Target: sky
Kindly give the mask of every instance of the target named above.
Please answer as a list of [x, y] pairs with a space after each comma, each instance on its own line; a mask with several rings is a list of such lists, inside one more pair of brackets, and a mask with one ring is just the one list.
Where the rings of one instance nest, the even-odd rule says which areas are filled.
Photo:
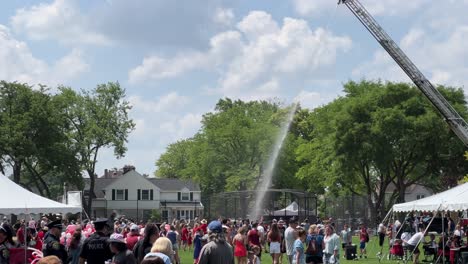
[[[213, 110], [217, 100], [226, 97], [245, 100], [278, 99], [286, 105], [299, 100], [303, 108], [313, 108], [328, 103], [342, 94], [342, 84], [350, 80], [377, 79], [408, 82], [409, 80], [345, 6], [336, 4], [337, 0], [266, 0], [258, 1], [236, 0], [139, 0], [135, 1], [119, 0], [15, 0], [0, 3], [0, 80], [26, 82], [32, 85], [45, 84], [52, 88], [62, 85], [88, 90], [103, 82], [117, 81], [126, 89], [127, 99], [133, 106], [130, 115], [137, 127], [128, 138], [126, 157], [116, 160], [111, 149], [101, 151], [97, 166], [97, 174], [102, 175], [105, 168], [120, 168], [127, 164], [134, 165], [140, 173], [153, 174], [156, 169], [155, 162], [169, 144], [194, 135], [200, 128], [202, 115]], [[413, 61], [434, 84], [468, 87], [468, 16], [468, 0], [431, 1], [427, 0], [360, 0], [363, 4]]]

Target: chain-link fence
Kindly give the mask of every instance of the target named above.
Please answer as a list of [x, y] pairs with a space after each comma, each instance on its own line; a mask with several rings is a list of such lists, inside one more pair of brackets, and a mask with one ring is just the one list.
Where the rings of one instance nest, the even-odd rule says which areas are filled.
[[350, 224], [352, 228], [358, 228], [359, 224], [362, 223], [369, 227], [373, 227], [376, 225], [375, 220], [371, 220], [371, 213], [368, 204], [367, 197], [363, 196], [351, 195], [352, 196], [338, 197], [327, 197], [322, 199], [322, 203], [320, 209], [322, 209], [324, 213], [323, 216], [328, 219], [330, 216], [333, 220], [339, 231], [345, 223]]
[[[204, 216], [211, 219], [220, 217], [224, 218], [257, 220], [255, 216], [260, 216], [265, 220], [270, 220], [274, 218], [278, 219], [280, 218], [287, 219], [293, 216], [297, 216], [300, 220], [307, 219], [311, 222], [315, 221], [318, 211], [318, 200], [316, 195], [303, 191], [287, 189], [271, 189], [265, 192], [253, 191], [248, 191], [226, 192], [202, 197], [202, 202], [205, 208]], [[255, 210], [255, 201], [258, 195], [264, 195], [263, 201], [259, 207]]]

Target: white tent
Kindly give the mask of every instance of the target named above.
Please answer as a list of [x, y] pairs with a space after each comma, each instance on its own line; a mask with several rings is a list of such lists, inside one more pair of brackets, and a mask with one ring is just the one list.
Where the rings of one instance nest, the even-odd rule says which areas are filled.
[[283, 209], [278, 210], [274, 211], [273, 215], [276, 216], [298, 216], [299, 209], [299, 205], [294, 201], [293, 202]]
[[393, 205], [393, 211], [397, 212], [426, 211], [426, 212], [439, 211], [463, 211], [468, 210], [468, 182], [443, 192], [418, 200], [410, 202], [402, 203]]
[[77, 213], [81, 212], [81, 207], [74, 206], [60, 203], [43, 197], [33, 193], [23, 188], [4, 176], [0, 176], [0, 214], [6, 215], [9, 214], [35, 214], [42, 213], [46, 214], [51, 213], [60, 213], [64, 214], [69, 213]]

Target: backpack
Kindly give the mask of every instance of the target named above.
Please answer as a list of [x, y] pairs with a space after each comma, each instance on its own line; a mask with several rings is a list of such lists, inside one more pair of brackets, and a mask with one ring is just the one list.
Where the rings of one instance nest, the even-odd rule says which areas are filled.
[[321, 245], [319, 244], [317, 240], [317, 236], [315, 235], [313, 235], [309, 241], [306, 251], [306, 254], [309, 255], [318, 255], [321, 250]]

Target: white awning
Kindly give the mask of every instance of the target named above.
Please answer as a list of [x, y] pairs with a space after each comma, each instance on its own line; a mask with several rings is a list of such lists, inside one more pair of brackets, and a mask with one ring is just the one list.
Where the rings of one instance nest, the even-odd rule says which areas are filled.
[[57, 202], [38, 195], [23, 188], [4, 176], [0, 176], [0, 213], [5, 215], [10, 214], [35, 214], [42, 213], [47, 214], [51, 213], [56, 214], [77, 213], [81, 212], [81, 207], [73, 206]]
[[400, 212], [423, 211], [427, 212], [438, 211], [463, 211], [468, 210], [468, 182], [443, 192], [418, 200], [410, 202], [397, 204], [393, 205], [393, 212]]

